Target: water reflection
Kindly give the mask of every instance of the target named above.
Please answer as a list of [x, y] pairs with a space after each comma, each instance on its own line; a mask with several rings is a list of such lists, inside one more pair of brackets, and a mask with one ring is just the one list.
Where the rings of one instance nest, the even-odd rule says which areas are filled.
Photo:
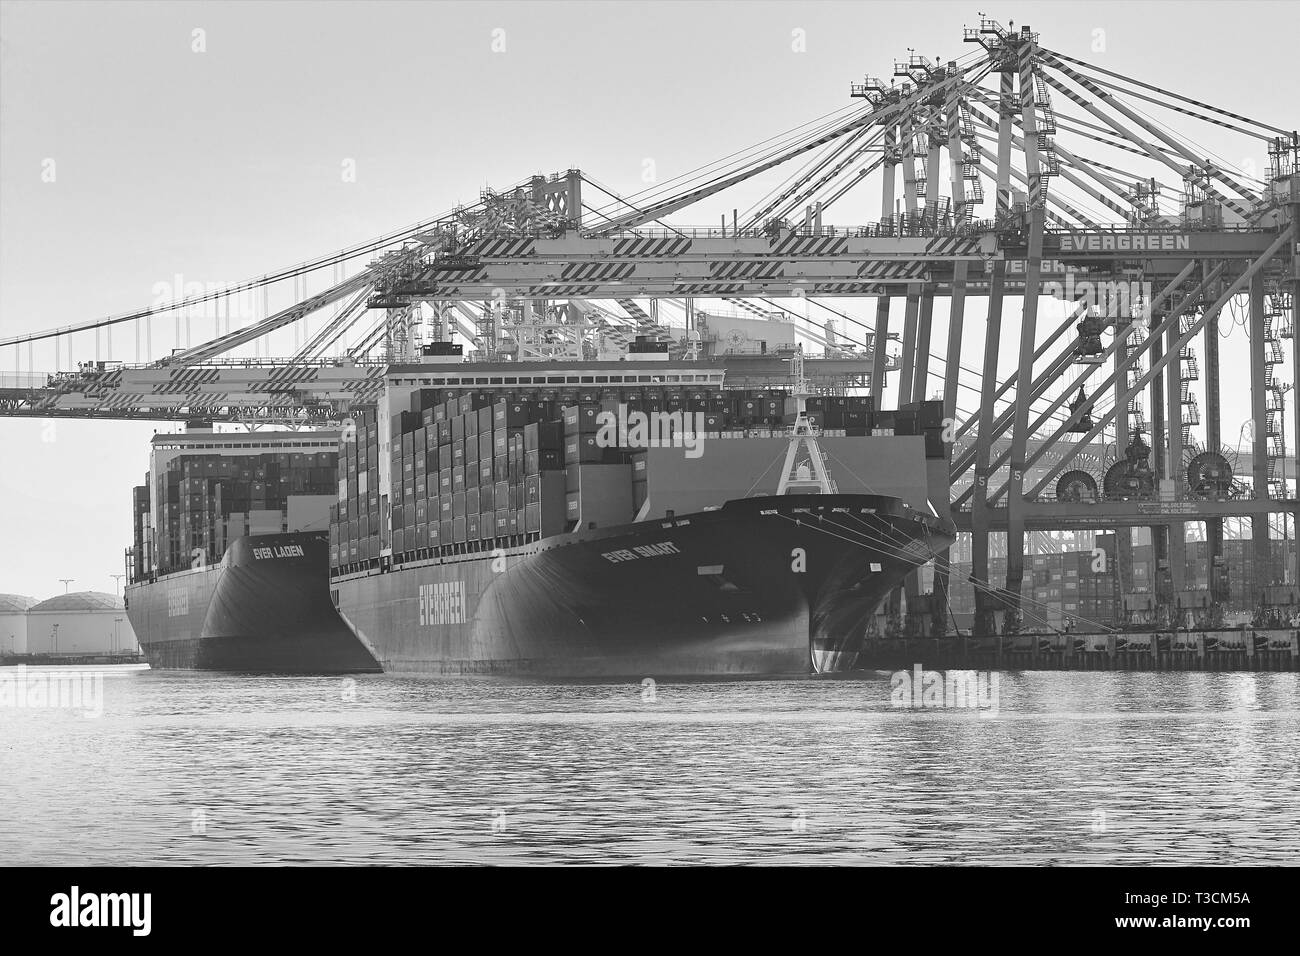
[[427, 862], [740, 863], [1285, 863], [1294, 861], [1300, 688], [1296, 675], [1002, 673], [997, 713], [891, 708], [889, 679], [657, 684], [654, 701], [643, 701], [641, 683], [568, 685], [411, 678], [259, 678], [142, 672], [106, 680], [104, 716], [96, 720], [52, 709], [0, 708], [0, 794], [11, 809], [0, 826], [0, 856], [13, 863], [174, 864]]

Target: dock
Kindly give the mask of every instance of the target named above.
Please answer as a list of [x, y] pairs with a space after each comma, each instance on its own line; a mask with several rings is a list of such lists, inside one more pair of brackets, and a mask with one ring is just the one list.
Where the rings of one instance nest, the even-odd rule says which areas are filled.
[[872, 639], [859, 657], [859, 667], [868, 670], [898, 670], [918, 664], [935, 669], [1103, 671], [1295, 672], [1300, 669], [1300, 631], [1242, 628], [1232, 630], [1127, 632], [1086, 634], [1074, 633], [1027, 633], [989, 637], [965, 637]]

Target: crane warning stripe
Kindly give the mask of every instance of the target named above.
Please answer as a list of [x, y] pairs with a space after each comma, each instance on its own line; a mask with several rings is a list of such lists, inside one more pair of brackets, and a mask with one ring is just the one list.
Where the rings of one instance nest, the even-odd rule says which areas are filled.
[[215, 368], [180, 368], [172, 371], [168, 382], [156, 384], [151, 391], [156, 394], [171, 394], [184, 392], [190, 390], [195, 385], [209, 383], [217, 380], [221, 372]]
[[644, 257], [684, 255], [691, 250], [692, 240], [685, 237], [659, 237], [651, 238], [638, 237], [615, 240], [613, 251], [614, 256]]
[[632, 299], [617, 299], [618, 304], [628, 313], [630, 317], [638, 321], [639, 324], [644, 325], [652, 322], [650, 315], [646, 312]]
[[[441, 297], [442, 290], [447, 287], [440, 283], [440, 278], [445, 277], [447, 273], [439, 273], [436, 268], [431, 267], [421, 271], [416, 280], [416, 284], [435, 285], [438, 289]], [[487, 280], [489, 269], [481, 266], [474, 269], [473, 274], [458, 270], [454, 276], [458, 282], [483, 283]], [[397, 283], [396, 290], [401, 294], [402, 283]]]
[[883, 287], [875, 283], [854, 283], [843, 282], [839, 283], [824, 283], [815, 285], [807, 294], [814, 295], [827, 295], [836, 294], [863, 295], [878, 294]]
[[975, 255], [979, 254], [979, 240], [966, 237], [938, 237], [929, 240], [926, 249], [926, 254], [930, 256], [944, 256]]
[[560, 279], [570, 281], [603, 281], [627, 279], [636, 269], [636, 263], [606, 262], [597, 263], [570, 263], [565, 265], [561, 272]]
[[884, 279], [890, 278], [895, 279], [900, 278], [921, 277], [925, 271], [925, 264], [916, 262], [893, 262], [871, 261], [862, 264], [856, 274], [860, 277], [868, 277]]
[[710, 276], [715, 279], [767, 279], [778, 278], [784, 274], [785, 262], [715, 262], [710, 264]]
[[284, 385], [299, 382], [314, 381], [317, 377], [317, 371], [312, 368], [291, 365], [273, 369], [267, 378], [267, 385]]
[[843, 255], [847, 250], [847, 240], [842, 237], [802, 236], [793, 233], [776, 241], [772, 246], [772, 254], [801, 256], [818, 255]]
[[744, 283], [689, 283], [679, 285], [675, 291], [675, 295], [692, 295], [716, 297], [732, 294], [746, 294]]

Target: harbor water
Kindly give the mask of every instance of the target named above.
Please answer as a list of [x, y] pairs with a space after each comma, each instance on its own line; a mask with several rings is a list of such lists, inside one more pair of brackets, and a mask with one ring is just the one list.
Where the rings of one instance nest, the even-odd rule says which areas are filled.
[[101, 709], [49, 706], [54, 696], [17, 696], [15, 687], [46, 681], [58, 668], [28, 668], [19, 682], [8, 667], [9, 690], [0, 707], [0, 858], [11, 864], [137, 865], [526, 863], [639, 864], [1288, 864], [1300, 815], [1300, 676], [1293, 673], [983, 673], [980, 698], [923, 700], [906, 689], [912, 674], [781, 681], [567, 684], [397, 677], [281, 678], [103, 668]]

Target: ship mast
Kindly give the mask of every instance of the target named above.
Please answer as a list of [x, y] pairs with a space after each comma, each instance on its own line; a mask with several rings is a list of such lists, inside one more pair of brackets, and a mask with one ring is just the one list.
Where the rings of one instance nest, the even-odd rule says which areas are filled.
[[[797, 404], [796, 418], [792, 426], [782, 474], [777, 491], [778, 496], [795, 492], [808, 493], [835, 494], [838, 490], [829, 475], [824, 456], [817, 441], [820, 429], [807, 417], [806, 402], [811, 390], [805, 374], [803, 353], [800, 345], [792, 357], [792, 373], [794, 380], [793, 396]], [[798, 460], [800, 446], [807, 448], [807, 460]]]

